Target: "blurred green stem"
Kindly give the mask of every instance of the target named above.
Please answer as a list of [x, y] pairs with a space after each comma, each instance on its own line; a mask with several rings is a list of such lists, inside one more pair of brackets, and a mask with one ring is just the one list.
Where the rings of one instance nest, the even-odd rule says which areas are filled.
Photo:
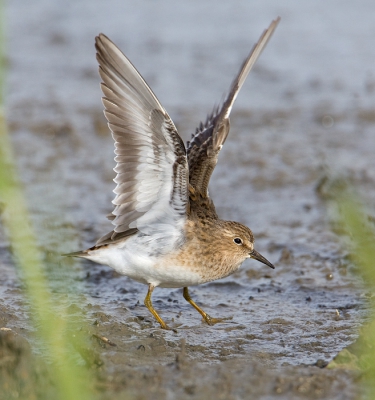
[[[351, 246], [350, 251], [353, 262], [358, 266], [360, 273], [367, 288], [373, 295], [375, 292], [375, 231], [374, 226], [370, 224], [363, 211], [365, 209], [355, 197], [346, 190], [336, 195], [336, 204], [339, 209], [339, 222], [350, 237], [350, 242]], [[360, 337], [357, 342], [360, 344], [359, 365], [365, 372], [364, 377], [367, 387], [366, 397], [370, 400], [375, 399], [375, 326], [374, 309], [371, 309], [370, 321], [362, 328]]]
[[26, 287], [34, 322], [38, 329], [38, 336], [46, 347], [53, 364], [52, 373], [52, 379], [58, 387], [59, 396], [61, 399], [82, 400], [89, 397], [83, 383], [88, 377], [83, 368], [77, 366], [69, 357], [71, 347], [66, 336], [66, 325], [63, 319], [53, 312], [52, 300], [45, 275], [42, 260], [42, 256], [38, 249], [34, 233], [31, 226], [23, 192], [17, 178], [9, 136], [7, 132], [4, 115], [1, 111], [0, 118], [0, 200], [2, 204], [2, 221], [9, 239], [15, 261], [19, 268]]
[[37, 328], [37, 335], [46, 347], [52, 364], [50, 369], [51, 377], [58, 389], [56, 398], [74, 400], [82, 400], [90, 398], [88, 373], [83, 368], [78, 366], [72, 359], [71, 346], [67, 339], [65, 320], [53, 312], [53, 300], [44, 271], [41, 253], [38, 249], [36, 238], [32, 228], [23, 191], [19, 181], [15, 165], [11, 142], [7, 129], [4, 107], [4, 26], [3, 22], [4, 16], [4, 3], [0, 2], [0, 16], [1, 20], [0, 35], [0, 117], [0, 209], [2, 213], [2, 221], [10, 243], [15, 262], [19, 269], [26, 287], [34, 323]]

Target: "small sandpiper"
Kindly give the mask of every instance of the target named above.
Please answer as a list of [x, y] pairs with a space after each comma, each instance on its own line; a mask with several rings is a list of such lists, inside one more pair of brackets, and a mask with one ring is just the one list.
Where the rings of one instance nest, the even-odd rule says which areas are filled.
[[148, 292], [143, 302], [164, 329], [170, 329], [153, 307], [151, 297], [154, 287], [183, 288], [183, 296], [202, 316], [209, 325], [222, 321], [218, 318], [212, 318], [195, 303], [189, 295], [188, 286], [201, 284], [226, 277], [239, 269], [245, 259], [253, 258], [274, 269], [272, 264], [254, 249], [254, 239], [251, 229], [239, 223], [219, 219], [208, 191], [209, 180], [217, 162], [219, 153], [228, 135], [230, 126], [229, 117], [234, 102], [248, 74], [272, 35], [280, 19], [276, 18], [263, 33], [245, 61], [232, 84], [228, 95], [222, 105], [214, 110], [205, 123], [201, 123], [186, 148], [173, 122], [148, 85], [124, 54], [103, 33], [96, 37], [96, 47], [103, 94], [104, 113], [115, 141], [116, 167], [114, 210], [108, 217], [114, 226], [113, 230], [98, 240], [95, 246], [83, 251], [67, 254], [69, 256], [82, 257], [111, 267], [116, 271], [148, 286]]

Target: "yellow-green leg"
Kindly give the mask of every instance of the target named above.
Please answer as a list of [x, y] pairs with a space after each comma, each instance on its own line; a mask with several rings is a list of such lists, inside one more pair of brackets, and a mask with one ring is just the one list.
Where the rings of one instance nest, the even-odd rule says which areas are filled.
[[188, 287], [184, 287], [183, 290], [183, 296], [187, 302], [188, 302], [201, 314], [203, 318], [209, 325], [213, 325], [215, 324], [231, 318], [213, 318], [211, 317], [205, 312], [192, 300], [188, 291]]
[[162, 329], [171, 330], [171, 328], [169, 328], [153, 307], [152, 303], [151, 298], [152, 293], [155, 287], [151, 284], [149, 284], [148, 291], [148, 292], [144, 301], [144, 303], [145, 305], [159, 323], [160, 324]]

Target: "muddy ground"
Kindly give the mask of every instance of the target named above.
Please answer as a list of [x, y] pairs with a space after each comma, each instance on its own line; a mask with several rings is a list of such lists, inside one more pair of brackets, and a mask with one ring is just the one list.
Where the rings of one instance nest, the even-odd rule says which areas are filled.
[[[335, 25], [324, 32], [325, 24], [317, 25], [320, 10], [306, 10], [312, 18], [309, 27], [317, 36], [316, 48], [304, 47], [310, 32], [297, 17], [303, 14], [292, 0], [280, 11], [268, 2], [261, 14], [262, 24], [257, 20], [245, 39], [243, 35], [247, 23], [242, 11], [223, 41], [213, 36], [215, 24], [192, 34], [187, 22], [191, 16], [183, 10], [168, 32], [162, 12], [153, 14], [147, 1], [138, 12], [131, 5], [123, 23], [116, 14], [122, 9], [114, 0], [110, 25], [89, 2], [70, 11], [39, 1], [34, 6], [44, 11], [48, 22], [41, 28], [38, 14], [28, 14], [16, 3], [9, 5], [10, 31], [8, 116], [16, 157], [54, 295], [59, 302], [57, 311], [72, 318], [94, 355], [77, 354], [77, 362], [86, 361], [95, 374], [94, 386], [99, 398], [123, 398], [125, 392], [137, 398], [175, 398], [338, 399], [355, 399], [358, 393], [358, 373], [344, 369], [330, 370], [323, 368], [343, 349], [355, 341], [368, 309], [366, 292], [329, 218], [329, 182], [337, 174], [346, 177], [371, 205], [375, 200], [375, 174], [373, 166], [375, 115], [373, 97], [375, 85], [367, 69], [360, 66], [366, 50], [359, 50], [357, 64], [348, 59], [348, 71], [339, 70], [335, 76], [329, 74], [353, 49], [345, 43], [366, 38], [353, 35], [352, 28], [335, 36], [340, 51], [320, 47], [325, 41], [325, 33], [334, 31]], [[102, 115], [92, 42], [95, 34], [107, 28], [124, 50], [139, 56], [139, 69], [160, 97], [185, 140], [226, 89], [241, 60], [271, 18], [280, 13], [285, 25], [280, 27], [235, 105], [230, 133], [213, 176], [210, 191], [220, 217], [245, 223], [254, 231], [257, 250], [277, 266], [273, 271], [253, 260], [245, 262], [238, 272], [222, 280], [190, 289], [192, 297], [212, 316], [233, 317], [215, 326], [208, 326], [183, 298], [181, 289], [155, 289], [153, 303], [166, 322], [177, 329], [177, 333], [161, 330], [143, 304], [146, 287], [117, 274], [105, 266], [60, 257], [61, 253], [87, 248], [111, 228], [105, 216], [111, 209], [114, 172], [113, 143]], [[11, 397], [16, 398], [18, 388], [12, 385], [14, 375], [23, 376], [23, 397], [47, 396], [26, 382], [46, 380], [46, 364], [31, 368], [27, 360], [43, 353], [43, 346], [35, 340], [22, 281], [15, 270], [5, 233], [0, 230], [0, 329], [0, 352], [6, 361], [2, 370]], [[153, 24], [141, 28], [134, 21], [153, 18]], [[197, 9], [194, 18], [206, 18], [210, 10]], [[215, 11], [221, 19], [226, 17], [224, 5]], [[277, 61], [284, 52], [294, 62]], [[347, 16], [352, 10], [347, 6], [339, 16]], [[325, 62], [310, 61], [318, 53]], [[303, 34], [297, 38], [291, 33], [298, 28]], [[102, 342], [101, 335], [109, 339], [114, 345]], [[32, 44], [38, 55], [25, 49]], [[16, 21], [23, 27], [15, 32]]]

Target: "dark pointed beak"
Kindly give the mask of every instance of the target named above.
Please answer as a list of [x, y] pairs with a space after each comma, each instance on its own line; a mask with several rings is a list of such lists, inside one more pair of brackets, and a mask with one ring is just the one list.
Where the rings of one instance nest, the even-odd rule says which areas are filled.
[[253, 250], [253, 251], [249, 253], [251, 258], [252, 258], [261, 262], [273, 269], [275, 269], [274, 265], [272, 264], [264, 257], [259, 253], [257, 251]]

